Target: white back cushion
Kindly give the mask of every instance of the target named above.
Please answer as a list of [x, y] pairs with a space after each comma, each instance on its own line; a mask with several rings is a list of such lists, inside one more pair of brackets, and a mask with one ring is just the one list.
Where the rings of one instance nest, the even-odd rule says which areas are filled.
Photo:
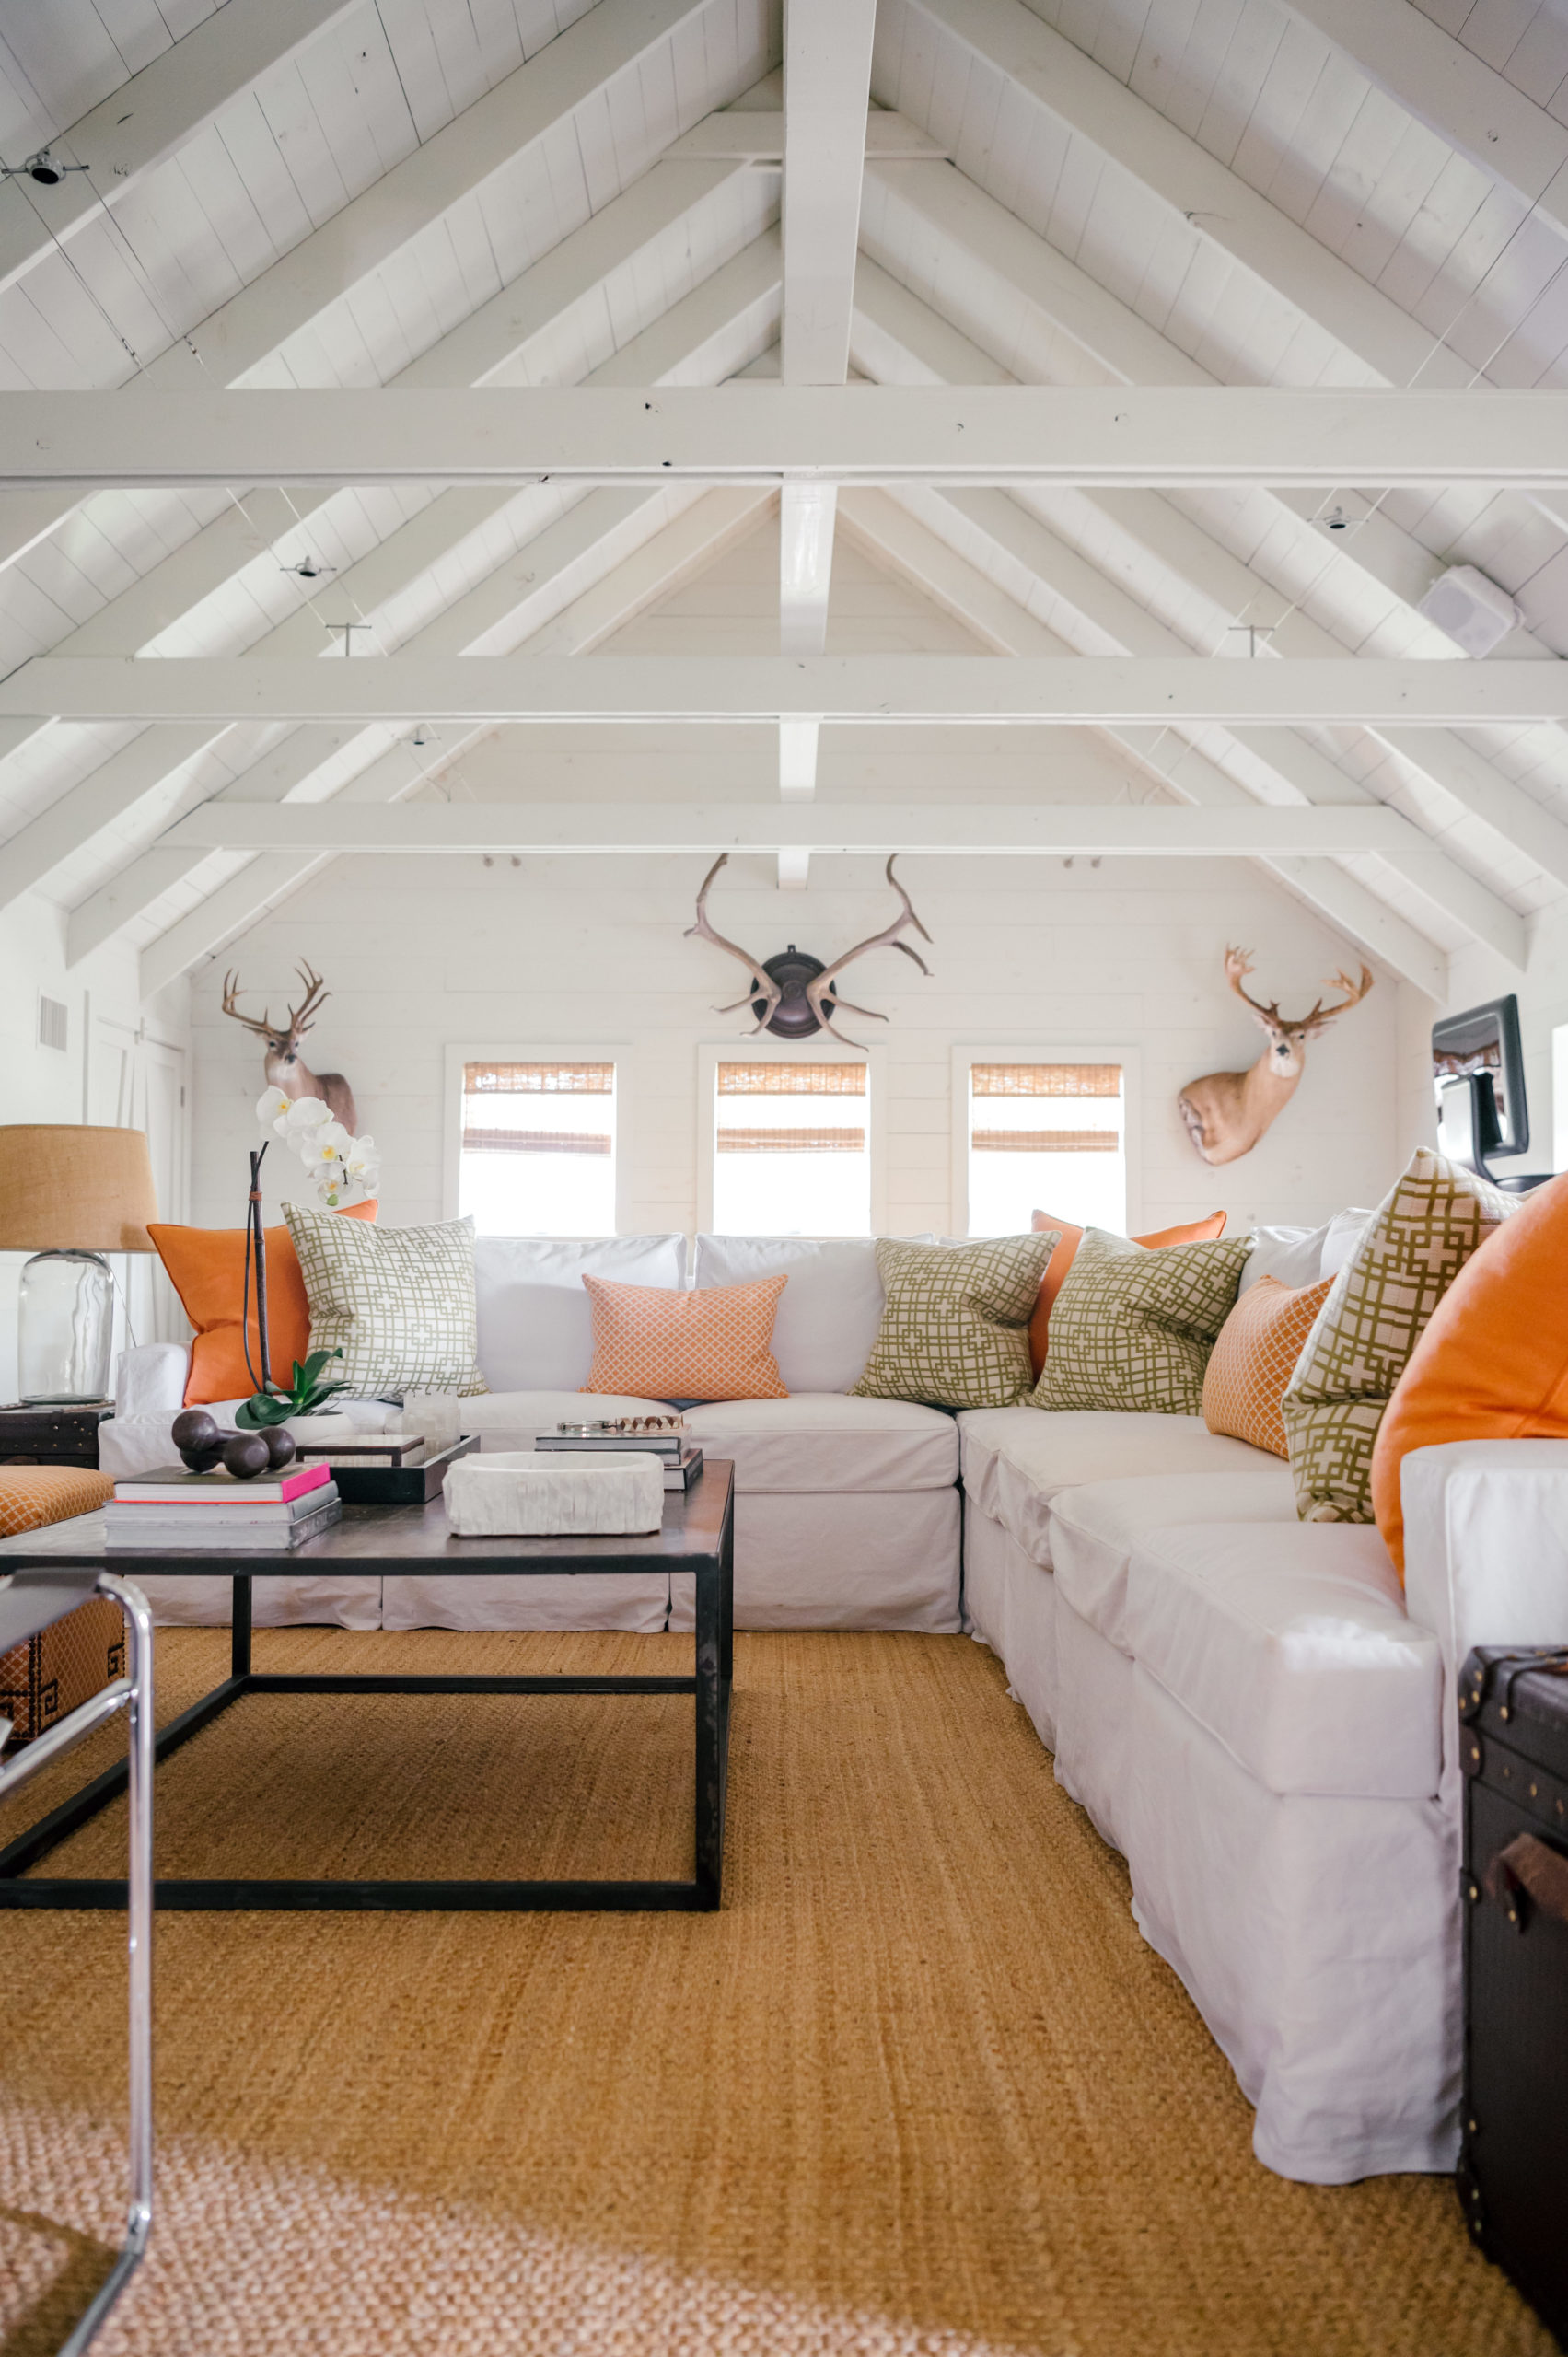
[[742, 1284], [783, 1271], [787, 1277], [773, 1326], [772, 1349], [784, 1382], [790, 1392], [846, 1392], [863, 1372], [880, 1323], [885, 1300], [872, 1239], [697, 1236], [694, 1284], [700, 1289]]
[[1335, 1214], [1332, 1219], [1317, 1228], [1261, 1226], [1253, 1230], [1253, 1249], [1243, 1270], [1239, 1290], [1246, 1290], [1267, 1274], [1291, 1289], [1305, 1286], [1339, 1274], [1374, 1213], [1369, 1208], [1351, 1207]]
[[593, 1359], [590, 1301], [581, 1280], [586, 1273], [627, 1284], [679, 1291], [685, 1282], [685, 1237], [679, 1234], [616, 1238], [577, 1239], [481, 1237], [475, 1245], [479, 1364], [492, 1392], [577, 1391], [587, 1383]]

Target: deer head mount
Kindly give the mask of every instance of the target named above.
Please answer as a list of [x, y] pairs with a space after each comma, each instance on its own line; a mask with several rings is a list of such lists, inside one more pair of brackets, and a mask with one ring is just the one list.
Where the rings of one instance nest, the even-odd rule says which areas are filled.
[[747, 1005], [757, 1018], [753, 1035], [766, 1031], [787, 1041], [802, 1041], [823, 1030], [846, 1044], [859, 1046], [837, 1029], [832, 1017], [842, 1011], [886, 1022], [888, 1016], [841, 999], [836, 978], [854, 959], [879, 946], [894, 947], [909, 957], [928, 978], [930, 970], [917, 951], [898, 936], [910, 925], [928, 943], [932, 939], [894, 874], [894, 855], [889, 858], [885, 877], [900, 900], [902, 912], [883, 931], [854, 946], [830, 965], [792, 945], [766, 960], [758, 960], [714, 930], [706, 915], [707, 894], [729, 855], [724, 853], [713, 864], [698, 893], [695, 923], [686, 933], [708, 941], [739, 961], [749, 973], [749, 988], [741, 998], [714, 1011], [726, 1015]]
[[1224, 970], [1230, 987], [1246, 1004], [1267, 1035], [1269, 1044], [1256, 1064], [1246, 1072], [1213, 1073], [1188, 1085], [1179, 1099], [1179, 1109], [1198, 1154], [1211, 1166], [1231, 1162], [1249, 1152], [1295, 1090], [1305, 1066], [1305, 1042], [1367, 995], [1375, 979], [1364, 963], [1357, 980], [1340, 970], [1328, 985], [1345, 993], [1338, 1003], [1326, 1006], [1321, 999], [1299, 1019], [1282, 1016], [1278, 1002], [1264, 1004], [1252, 997], [1243, 985], [1252, 970], [1249, 953], [1233, 947], [1226, 950]]
[[297, 1008], [290, 1007], [286, 1026], [275, 1026], [266, 1011], [259, 1020], [240, 1013], [235, 1003], [239, 988], [238, 974], [231, 971], [226, 978], [221, 1011], [265, 1039], [264, 1065], [266, 1080], [292, 1099], [313, 1097], [324, 1100], [332, 1115], [352, 1135], [358, 1130], [354, 1093], [341, 1073], [314, 1074], [300, 1055], [299, 1044], [329, 994], [320, 977], [306, 963], [297, 968], [307, 993]]

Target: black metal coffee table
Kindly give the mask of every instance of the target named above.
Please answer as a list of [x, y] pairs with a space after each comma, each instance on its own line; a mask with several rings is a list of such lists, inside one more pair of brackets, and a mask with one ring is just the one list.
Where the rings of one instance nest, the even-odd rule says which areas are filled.
[[[167, 1555], [85, 1544], [82, 1523], [64, 1524], [0, 1543], [0, 1573], [25, 1566], [112, 1568], [126, 1574], [222, 1575], [234, 1582], [231, 1675], [159, 1732], [157, 1757], [166, 1758], [231, 1705], [252, 1694], [303, 1693], [692, 1695], [695, 1701], [694, 1871], [691, 1880], [459, 1880], [162, 1879], [154, 1886], [160, 1908], [223, 1910], [713, 1910], [720, 1906], [733, 1647], [733, 1467], [711, 1457], [688, 1492], [666, 1495], [662, 1529], [644, 1537], [456, 1538], [449, 1530], [443, 1500], [401, 1508], [346, 1507], [340, 1524], [289, 1555]], [[327, 1568], [386, 1576], [412, 1572], [466, 1576], [645, 1573], [654, 1566], [695, 1577], [695, 1660], [693, 1676], [282, 1675], [255, 1670], [251, 1663], [251, 1590], [254, 1578]], [[122, 1762], [100, 1774], [0, 1852], [0, 1908], [124, 1908], [124, 1880], [34, 1877], [28, 1871], [126, 1788], [126, 1766]]]

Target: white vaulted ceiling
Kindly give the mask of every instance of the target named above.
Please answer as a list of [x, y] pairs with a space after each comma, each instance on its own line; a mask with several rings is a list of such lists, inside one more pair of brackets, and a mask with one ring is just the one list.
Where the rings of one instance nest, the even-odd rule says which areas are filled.
[[[50, 190], [23, 176], [0, 185], [0, 392], [242, 387], [708, 386], [781, 374], [789, 382], [843, 382], [874, 384], [1562, 389], [1568, 426], [1568, 4], [1513, 0], [876, 0], [869, 99], [890, 113], [854, 171], [872, 10], [794, 0], [799, 52], [784, 89], [785, 27], [769, 0], [0, 0], [0, 156], [87, 164]], [[764, 528], [777, 493], [697, 484], [290, 485], [0, 493], [0, 675], [40, 657], [337, 659], [331, 624], [355, 621], [352, 657], [573, 655], [643, 644], [628, 628]], [[995, 656], [1244, 657], [1248, 624], [1270, 631], [1254, 657], [1469, 660], [1415, 609], [1446, 565], [1475, 565], [1516, 600], [1522, 619], [1492, 659], [1553, 662], [1568, 652], [1568, 493], [1350, 482], [1328, 493], [1240, 482], [1205, 489], [847, 487], [823, 507], [785, 488], [782, 554], [796, 651], [821, 647], [830, 577], [848, 613], [868, 566], [952, 618], [951, 646]], [[331, 853], [209, 850], [169, 830], [205, 801], [387, 803], [428, 794], [466, 737], [391, 720], [47, 720], [0, 716], [0, 907], [32, 890], [62, 907], [73, 959], [116, 936], [139, 947], [149, 989], [218, 951]], [[1348, 726], [1327, 706], [1307, 724], [1106, 725], [1120, 762], [1151, 797], [1207, 807], [1382, 804], [1405, 822], [1376, 850], [1270, 857], [1272, 870], [1360, 946], [1438, 993], [1447, 953], [1477, 940], [1522, 965], [1527, 917], [1568, 888], [1568, 738], [1556, 722]], [[783, 795], [811, 793], [817, 750], [782, 732]], [[781, 157], [799, 201], [781, 207]]]

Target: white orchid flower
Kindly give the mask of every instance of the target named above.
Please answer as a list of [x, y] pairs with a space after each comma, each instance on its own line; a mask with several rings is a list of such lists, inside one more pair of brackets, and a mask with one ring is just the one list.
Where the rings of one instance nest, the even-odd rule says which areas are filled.
[[294, 1141], [302, 1159], [310, 1167], [341, 1163], [343, 1150], [351, 1144], [349, 1134], [342, 1124], [329, 1119]]
[[285, 1118], [287, 1134], [292, 1138], [300, 1134], [307, 1134], [331, 1121], [331, 1110], [323, 1099], [311, 1096], [288, 1100]]
[[273, 1128], [276, 1133], [282, 1134], [291, 1101], [281, 1088], [271, 1086], [257, 1102], [256, 1110], [258, 1120], [263, 1128]]
[[350, 1138], [342, 1156], [349, 1175], [360, 1178], [366, 1168], [377, 1166], [377, 1155], [373, 1137]]

